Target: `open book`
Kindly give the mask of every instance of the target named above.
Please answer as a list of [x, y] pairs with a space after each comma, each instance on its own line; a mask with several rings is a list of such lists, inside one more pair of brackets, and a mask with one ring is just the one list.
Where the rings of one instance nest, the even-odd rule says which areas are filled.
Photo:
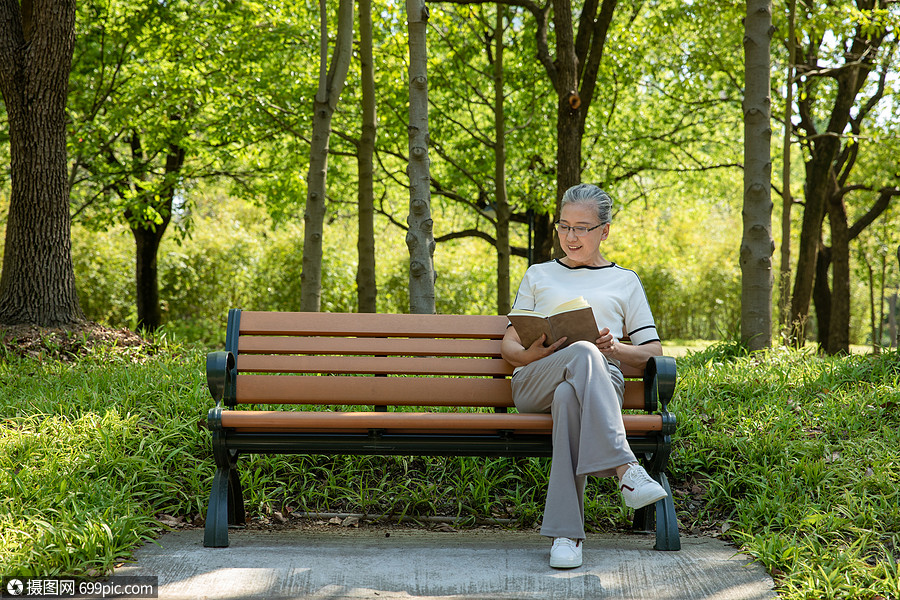
[[561, 337], [567, 337], [564, 347], [576, 341], [586, 341], [595, 342], [600, 335], [592, 309], [583, 297], [579, 296], [558, 306], [548, 314], [527, 310], [515, 309], [508, 314], [508, 318], [516, 330], [523, 344], [527, 348], [543, 334], [547, 335], [544, 345], [549, 346]]

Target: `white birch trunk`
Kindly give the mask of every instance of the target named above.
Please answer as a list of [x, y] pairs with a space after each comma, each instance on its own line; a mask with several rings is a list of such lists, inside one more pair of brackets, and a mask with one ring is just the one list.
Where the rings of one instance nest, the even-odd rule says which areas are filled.
[[409, 109], [409, 157], [408, 174], [410, 181], [410, 208], [407, 222], [409, 227], [406, 238], [410, 257], [409, 276], [409, 292], [410, 312], [417, 314], [435, 314], [435, 274], [433, 260], [435, 245], [430, 207], [430, 170], [428, 150], [427, 56], [426, 35], [428, 13], [424, 0], [407, 0], [407, 11], [409, 34], [409, 84], [410, 88]]
[[740, 262], [742, 273], [742, 314], [741, 331], [742, 341], [752, 350], [771, 347], [773, 274], [772, 265], [774, 246], [771, 229], [771, 170], [770, 147], [771, 142], [770, 43], [772, 32], [771, 0], [747, 0], [744, 45], [745, 52], [744, 145], [744, 167], [743, 234], [740, 251]]

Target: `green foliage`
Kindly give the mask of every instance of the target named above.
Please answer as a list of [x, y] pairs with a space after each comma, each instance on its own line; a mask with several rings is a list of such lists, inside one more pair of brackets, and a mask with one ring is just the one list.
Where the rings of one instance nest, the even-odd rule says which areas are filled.
[[[219, 3], [174, 2], [141, 4], [109, 0], [97, 0], [78, 4], [77, 45], [72, 69], [68, 110], [70, 117], [69, 155], [75, 180], [72, 192], [75, 219], [95, 229], [105, 229], [115, 223], [157, 227], [192, 203], [191, 187], [206, 177], [235, 182], [234, 191], [250, 198], [264, 194], [273, 203], [273, 213], [284, 204], [284, 197], [295, 198], [299, 185], [291, 171], [300, 171], [298, 140], [284, 132], [305, 130], [311, 116], [293, 110], [292, 103], [315, 93], [316, 62], [296, 59], [318, 41], [305, 24], [316, 20], [317, 9], [305, 3], [290, 3], [274, 7], [251, 1]], [[184, 165], [173, 170], [172, 159], [180, 150], [185, 153]], [[173, 187], [175, 191], [174, 206], [168, 205]]]
[[[429, 61], [430, 136], [433, 150], [431, 171], [440, 192], [433, 195], [433, 202], [457, 204], [455, 214], [466, 214], [466, 220], [456, 219], [455, 228], [484, 228], [486, 219], [476, 208], [496, 202], [494, 149], [497, 139], [495, 116], [495, 85], [496, 39], [501, 36], [504, 46], [502, 84], [506, 180], [511, 210], [523, 216], [528, 208], [544, 213], [555, 210], [554, 170], [545, 167], [554, 161], [556, 99], [545, 72], [536, 57], [533, 17], [520, 7], [505, 6], [503, 31], [497, 31], [496, 16], [500, 6], [446, 4], [431, 12], [429, 23], [431, 28], [429, 52], [445, 59]], [[487, 231], [494, 236], [492, 224]]]
[[[185, 239], [164, 240], [159, 253], [160, 287], [164, 311], [164, 330], [179, 339], [203, 342], [207, 346], [223, 343], [228, 308], [252, 310], [299, 310], [303, 231], [296, 222], [284, 220], [277, 224], [261, 208], [221, 196], [213, 191], [197, 200], [193, 233]], [[73, 231], [73, 258], [80, 301], [88, 319], [114, 327], [135, 327], [132, 236], [123, 226], [96, 233], [77, 226]], [[482, 243], [472, 240], [440, 244], [435, 255], [437, 274], [437, 312], [449, 314], [495, 314], [495, 271], [492, 262], [485, 262]], [[323, 278], [322, 310], [326, 312], [352, 312], [356, 310], [356, 246], [344, 242], [355, 235], [355, 222], [338, 218], [326, 226]], [[408, 313], [408, 257], [402, 239], [394, 229], [384, 229], [377, 241], [378, 312]], [[512, 272], [515, 278], [521, 278], [524, 264]]]
[[[614, 218], [610, 236], [603, 249], [607, 258], [638, 273], [646, 290], [662, 339], [699, 339], [716, 340], [726, 338], [740, 318], [741, 275], [738, 262], [728, 257], [736, 253], [734, 233], [737, 200], [727, 187], [732, 183], [728, 180], [707, 186], [695, 175], [668, 180], [666, 188], [648, 191], [648, 205], [633, 203], [620, 208]], [[670, 200], [673, 196], [681, 199], [677, 205]]]
[[741, 144], [732, 132], [742, 130], [740, 103], [743, 94], [742, 23], [744, 3], [732, 0], [689, 4], [675, 0], [619, 5], [607, 42], [584, 136], [584, 173], [581, 180], [599, 183], [621, 201], [648, 200], [647, 195], [661, 199], [663, 207], [672, 205], [667, 188], [673, 179], [690, 178], [692, 173], [705, 171], [707, 181], [739, 179], [741, 173], [734, 168], [741, 158]]
[[[215, 344], [222, 340], [227, 310], [234, 307], [261, 310], [296, 310], [299, 304], [303, 230], [296, 220], [269, 217], [264, 208], [227, 196], [219, 187], [196, 188], [192, 210], [179, 217], [174, 226], [189, 218], [194, 223], [189, 237], [164, 240], [159, 253], [160, 283], [166, 330], [180, 338]], [[740, 320], [740, 274], [733, 246], [734, 219], [738, 209], [731, 206], [725, 182], [706, 188], [698, 178], [685, 178], [663, 191], [652, 192], [650, 205], [620, 204], [604, 251], [609, 258], [641, 275], [663, 339], [727, 339]], [[72, 252], [80, 301], [89, 319], [115, 327], [135, 327], [133, 236], [122, 226], [98, 232], [74, 226]], [[496, 273], [491, 248], [479, 239], [439, 243], [435, 252], [437, 308], [440, 313], [489, 314], [495, 313]], [[323, 310], [335, 312], [356, 311], [356, 225], [354, 217], [337, 215], [326, 225], [324, 269]], [[872, 237], [861, 241], [857, 256], [860, 278], [855, 293], [854, 343], [866, 343], [870, 320], [868, 314], [868, 260], [876, 287], [876, 307], [882, 302], [877, 286], [884, 285], [885, 299], [896, 291], [895, 231], [886, 225], [871, 228]], [[377, 245], [378, 312], [406, 312], [408, 308], [408, 258], [401, 232], [379, 219]], [[513, 293], [526, 267], [524, 259], [513, 259], [511, 276]], [[436, 211], [436, 221], [453, 223], [455, 212], [448, 208]], [[680, 206], [666, 205], [666, 194], [684, 197]], [[888, 330], [884, 324], [881, 336], [887, 346]], [[877, 312], [878, 322], [888, 314]]]
[[[135, 325], [130, 240], [120, 229], [127, 209], [156, 226], [171, 215], [176, 241], [165, 239], [159, 257], [164, 316], [170, 330], [192, 339], [217, 340], [228, 306], [292, 309], [299, 295], [301, 214], [312, 95], [315, 89], [318, 45], [316, 4], [207, 3], [173, 2], [146, 5], [100, 0], [78, 3], [77, 42], [68, 107], [74, 220], [97, 232], [76, 231], [74, 254], [80, 297], [90, 318], [115, 325]], [[607, 251], [611, 259], [641, 274], [663, 337], [720, 339], [740, 321], [740, 284], [735, 233], [741, 226], [740, 122], [742, 2], [694, 4], [666, 0], [617, 7], [585, 129], [582, 178], [607, 187], [619, 207]], [[432, 176], [441, 189], [432, 193], [435, 236], [476, 229], [493, 235], [490, 220], [474, 209], [493, 199], [492, 63], [495, 5], [432, 5], [429, 80], [432, 107]], [[534, 17], [519, 7], [505, 7], [504, 111], [507, 133], [507, 184], [513, 210], [548, 209], [554, 204], [555, 99], [542, 66], [535, 59]], [[392, 0], [374, 2], [379, 126], [375, 196], [389, 223], [402, 226], [409, 202], [406, 176], [407, 44], [403, 5]], [[355, 60], [334, 121], [329, 168], [329, 205], [323, 309], [354, 310], [356, 146], [359, 135], [359, 65]], [[887, 342], [885, 304], [897, 290], [895, 210], [867, 229], [853, 242], [852, 343]], [[437, 246], [439, 312], [493, 312], [493, 247], [475, 238]], [[870, 189], [896, 185], [896, 78], [887, 77], [884, 98], [864, 130], [851, 136], [858, 151], [851, 163]], [[401, 229], [378, 221], [379, 311], [402, 312], [408, 307], [406, 253]], [[894, 24], [895, 8], [865, 14], [842, 2], [797, 17], [801, 35], [848, 32], [857, 20]], [[187, 151], [171, 209], [161, 205], [164, 159], [174, 144]], [[231, 225], [234, 202], [209, 201], [209, 188], [265, 207], [272, 221], [243, 210], [235, 229]], [[854, 189], [847, 197], [851, 224], [862, 217], [874, 192]], [[783, 86], [783, 43], [773, 46], [773, 86]], [[802, 200], [803, 150], [795, 145], [795, 197]], [[513, 245], [525, 247], [525, 223], [512, 224]], [[786, 32], [784, 5], [775, 7], [776, 37]], [[842, 48], [830, 42], [822, 59], [837, 64]], [[523, 271], [522, 259], [512, 258], [514, 272]], [[780, 152], [773, 146], [775, 173]], [[815, 336], [815, 314], [808, 329]]]
[[137, 322], [134, 277], [135, 265], [133, 236], [123, 226], [100, 232], [92, 232], [81, 226], [75, 225], [72, 230], [72, 255], [73, 267], [76, 274], [75, 282], [80, 304], [87, 318], [95, 322], [116, 327], [134, 328]]

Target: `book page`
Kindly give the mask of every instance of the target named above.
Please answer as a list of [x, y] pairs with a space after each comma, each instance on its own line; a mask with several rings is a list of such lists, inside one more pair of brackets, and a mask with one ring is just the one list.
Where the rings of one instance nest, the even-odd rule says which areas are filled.
[[557, 306], [551, 311], [550, 315], [553, 315], [574, 310], [585, 308], [589, 308], [590, 306], [582, 295], [572, 299]]
[[528, 317], [532, 317], [534, 316], [543, 318], [549, 316], [545, 314], [537, 311], [524, 309], [512, 309], [507, 316], [522, 315]]

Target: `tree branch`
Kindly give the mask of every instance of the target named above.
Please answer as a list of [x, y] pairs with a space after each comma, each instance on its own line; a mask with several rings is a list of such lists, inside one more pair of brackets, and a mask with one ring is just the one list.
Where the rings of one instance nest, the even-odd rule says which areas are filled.
[[496, 246], [496, 241], [493, 237], [486, 233], [476, 229], [462, 230], [464, 231], [455, 232], [435, 237], [435, 242], [441, 242], [470, 237], [474, 237], [482, 239], [490, 243], [491, 245]]
[[849, 228], [849, 239], [853, 240], [867, 227], [877, 219], [888, 207], [893, 198], [900, 195], [900, 187], [887, 187], [879, 190], [879, 197], [868, 211]]
[[536, 40], [538, 52], [537, 57], [547, 72], [551, 82], [556, 86], [558, 79], [557, 70], [549, 49], [548, 38], [548, 24], [552, 0], [548, 0], [542, 7], [531, 0], [425, 0], [431, 3], [439, 4], [444, 3], [461, 5], [480, 4], [499, 4], [524, 8], [530, 12], [537, 22], [536, 33]]
[[[586, 119], [596, 85], [599, 68], [601, 63], [605, 45], [616, 7], [617, 0], [604, 0], [597, 19], [588, 26], [593, 34], [590, 46], [590, 52], [586, 60], [578, 54], [579, 65], [584, 65], [580, 74], [580, 94], [581, 100], [579, 130], [584, 131]], [[583, 12], [579, 27], [578, 38], [582, 37], [581, 28], [586, 26]], [[576, 52], [578, 52], [578, 44], [576, 40]]]

